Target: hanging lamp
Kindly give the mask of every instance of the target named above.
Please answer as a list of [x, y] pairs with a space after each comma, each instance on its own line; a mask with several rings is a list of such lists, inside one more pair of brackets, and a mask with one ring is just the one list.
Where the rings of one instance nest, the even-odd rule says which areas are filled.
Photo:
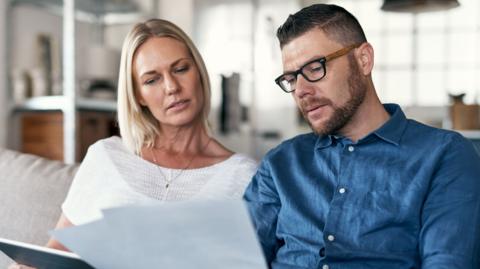
[[456, 0], [384, 0], [383, 4], [381, 8], [382, 10], [392, 12], [398, 12], [417, 13], [437, 11], [441, 11], [451, 9], [459, 6], [461, 4]]

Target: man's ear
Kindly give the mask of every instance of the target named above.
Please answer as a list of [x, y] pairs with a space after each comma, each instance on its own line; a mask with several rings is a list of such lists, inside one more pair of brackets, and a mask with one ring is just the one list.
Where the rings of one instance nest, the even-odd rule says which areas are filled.
[[364, 42], [357, 48], [356, 53], [355, 53], [358, 65], [363, 75], [370, 75], [374, 65], [374, 52], [373, 48], [370, 43], [366, 42]]

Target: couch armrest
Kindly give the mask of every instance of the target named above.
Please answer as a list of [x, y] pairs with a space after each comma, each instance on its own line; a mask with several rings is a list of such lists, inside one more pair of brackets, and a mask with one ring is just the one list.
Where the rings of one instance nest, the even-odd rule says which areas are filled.
[[[67, 165], [61, 162], [49, 160], [33, 155], [21, 153], [9, 150], [0, 149], [0, 236], [7, 238], [35, 244], [42, 245], [46, 243], [49, 237], [47, 232], [54, 228], [55, 224], [61, 213], [61, 204], [65, 198], [73, 178], [78, 167], [77, 165]], [[0, 256], [0, 268], [6, 268], [4, 264], [6, 262], [4, 257]]]

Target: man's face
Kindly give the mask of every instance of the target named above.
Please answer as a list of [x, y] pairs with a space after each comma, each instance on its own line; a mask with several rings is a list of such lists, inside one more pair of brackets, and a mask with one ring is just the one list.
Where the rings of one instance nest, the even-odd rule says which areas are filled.
[[[367, 89], [367, 85], [354, 58], [352, 50], [350, 57], [346, 55], [326, 62], [326, 76], [318, 82], [309, 82], [301, 75], [297, 76], [296, 89], [292, 94], [302, 114], [315, 133], [322, 135], [339, 133], [349, 123], [364, 99]], [[316, 59], [342, 49], [344, 46], [330, 39], [320, 29], [313, 29], [294, 39], [285, 45], [282, 49], [282, 56], [284, 73], [297, 70], [309, 61]]]

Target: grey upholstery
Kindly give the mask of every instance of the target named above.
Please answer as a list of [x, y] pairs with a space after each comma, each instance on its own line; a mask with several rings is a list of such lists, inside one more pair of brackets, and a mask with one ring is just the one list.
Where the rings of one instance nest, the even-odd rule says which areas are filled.
[[[66, 165], [60, 162], [44, 159], [33, 155], [21, 153], [9, 150], [0, 149], [0, 237], [36, 244], [43, 245], [47, 242], [49, 237], [47, 232], [53, 228], [61, 213], [61, 205], [67, 193], [74, 175], [77, 169], [77, 165]], [[5, 267], [12, 262], [2, 253], [0, 253], [0, 269]]]

